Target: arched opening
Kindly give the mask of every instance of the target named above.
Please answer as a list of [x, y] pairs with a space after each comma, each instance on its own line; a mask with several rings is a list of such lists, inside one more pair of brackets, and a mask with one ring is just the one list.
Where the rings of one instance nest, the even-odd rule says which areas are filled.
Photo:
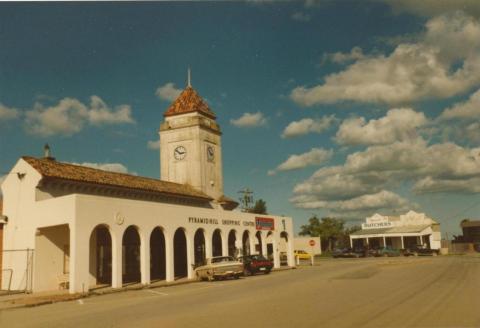
[[196, 266], [201, 265], [205, 262], [206, 256], [205, 243], [205, 239], [204, 230], [202, 229], [197, 229], [194, 236], [194, 262]]
[[222, 240], [221, 231], [218, 229], [216, 229], [213, 234], [212, 237], [212, 256], [222, 256]]
[[228, 238], [228, 255], [231, 256], [235, 257], [238, 256], [238, 250], [237, 250], [235, 245], [236, 241], [236, 232], [235, 230], [231, 230], [229, 233]]
[[242, 253], [245, 257], [245, 255], [250, 255], [250, 238], [249, 233], [248, 231], [244, 231], [242, 238]]
[[280, 251], [280, 264], [284, 266], [288, 266], [288, 234], [284, 231], [280, 233], [280, 241], [279, 245]]
[[165, 239], [164, 234], [161, 228], [157, 227], [152, 231], [150, 238], [150, 276], [151, 280], [164, 280], [166, 277], [166, 260], [165, 243]]
[[274, 255], [274, 239], [273, 232], [271, 231], [269, 231], [266, 238], [267, 252], [266, 256], [267, 256], [268, 259], [273, 261]]
[[187, 261], [187, 245], [185, 232], [182, 228], [178, 228], [174, 235], [174, 274], [175, 278], [180, 278], [188, 276]]
[[125, 231], [123, 235], [122, 242], [122, 265], [123, 263], [122, 271], [123, 275], [122, 279], [123, 283], [140, 282], [140, 237], [136, 227], [134, 226], [129, 226]]
[[108, 227], [99, 224], [92, 232], [90, 238], [90, 252], [89, 269], [91, 280], [91, 285], [111, 285], [112, 277], [112, 239]]
[[262, 240], [261, 231], [257, 231], [255, 237], [256, 235], [257, 242], [255, 246], [255, 250], [257, 254], [264, 255], [262, 251]]

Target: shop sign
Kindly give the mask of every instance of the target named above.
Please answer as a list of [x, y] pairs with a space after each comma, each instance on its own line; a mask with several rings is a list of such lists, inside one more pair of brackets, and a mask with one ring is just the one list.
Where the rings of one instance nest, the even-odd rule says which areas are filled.
[[386, 228], [391, 227], [394, 225], [390, 222], [386, 221], [382, 222], [364, 223], [362, 223], [362, 229], [369, 229], [382, 228]]
[[250, 221], [233, 220], [229, 219], [223, 219], [221, 220], [213, 218], [190, 217], [189, 217], [188, 220], [189, 223], [206, 224], [219, 225], [217, 224], [226, 225], [230, 225], [241, 226], [239, 225], [248, 226], [254, 226], [255, 224], [254, 222]]
[[274, 219], [270, 218], [260, 217], [256, 217], [255, 220], [256, 226], [256, 230], [268, 230], [273, 231], [274, 229]]

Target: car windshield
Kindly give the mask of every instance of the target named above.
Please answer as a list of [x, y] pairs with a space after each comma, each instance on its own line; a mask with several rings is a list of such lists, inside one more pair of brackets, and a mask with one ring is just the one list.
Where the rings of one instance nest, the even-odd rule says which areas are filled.
[[233, 258], [229, 256], [224, 256], [226, 257], [216, 257], [211, 259], [211, 262], [213, 263], [230, 262], [235, 260]]
[[249, 257], [253, 260], [256, 260], [263, 261], [267, 259], [261, 255], [253, 255]]

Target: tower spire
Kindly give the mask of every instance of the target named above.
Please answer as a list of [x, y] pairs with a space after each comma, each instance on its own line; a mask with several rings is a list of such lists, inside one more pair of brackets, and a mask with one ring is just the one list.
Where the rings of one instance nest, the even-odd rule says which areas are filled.
[[191, 71], [189, 66], [188, 70], [187, 81], [187, 87], [191, 87]]

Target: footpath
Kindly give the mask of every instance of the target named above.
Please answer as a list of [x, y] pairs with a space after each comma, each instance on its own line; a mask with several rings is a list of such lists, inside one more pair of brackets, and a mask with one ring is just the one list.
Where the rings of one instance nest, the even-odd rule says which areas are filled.
[[[27, 293], [22, 293], [0, 294], [0, 311], [8, 310], [17, 308], [28, 307], [32, 307], [61, 302], [76, 300], [88, 297], [97, 296], [134, 290], [160, 288], [192, 283], [198, 282], [198, 279], [188, 279], [184, 278], [171, 282], [161, 281], [153, 282], [148, 285], [143, 285], [139, 283], [125, 285], [121, 288], [102, 287], [91, 290], [87, 293], [81, 293], [71, 294], [66, 290], [51, 291], [47, 292]], [[272, 271], [280, 271], [293, 269], [290, 267], [281, 267]]]

